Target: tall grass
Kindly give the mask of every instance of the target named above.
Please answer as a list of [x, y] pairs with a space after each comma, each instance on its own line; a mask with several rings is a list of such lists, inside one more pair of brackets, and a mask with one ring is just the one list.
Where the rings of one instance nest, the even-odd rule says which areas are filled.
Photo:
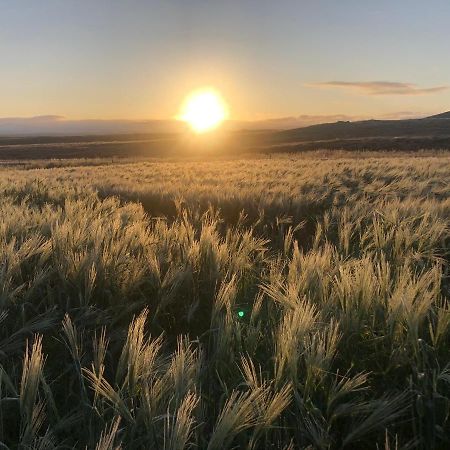
[[411, 158], [370, 154], [370, 158], [305, 158], [280, 155], [273, 159], [203, 162], [150, 162], [19, 169], [1, 169], [0, 187], [0, 446], [4, 448], [146, 448], [153, 449], [300, 448], [448, 448], [450, 437], [450, 284], [448, 272], [450, 257], [450, 166], [448, 155]]

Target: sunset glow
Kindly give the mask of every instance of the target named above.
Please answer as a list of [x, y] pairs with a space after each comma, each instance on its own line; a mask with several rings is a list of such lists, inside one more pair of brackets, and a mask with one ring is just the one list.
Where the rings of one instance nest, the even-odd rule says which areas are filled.
[[202, 133], [213, 129], [220, 125], [228, 116], [228, 110], [224, 101], [218, 93], [211, 89], [201, 89], [203, 90], [196, 91], [189, 95], [184, 103], [179, 119], [187, 122], [194, 131], [198, 133]]

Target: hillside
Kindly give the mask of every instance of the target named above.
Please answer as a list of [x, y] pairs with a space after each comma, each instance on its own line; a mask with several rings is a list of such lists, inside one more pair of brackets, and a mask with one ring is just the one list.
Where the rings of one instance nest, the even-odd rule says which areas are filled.
[[442, 113], [428, 117], [428, 119], [450, 119], [450, 111], [449, 111]]
[[202, 154], [206, 151], [215, 154], [240, 154], [244, 152], [290, 152], [321, 149], [368, 150], [388, 150], [411, 151], [426, 149], [450, 149], [450, 111], [421, 119], [395, 120], [387, 120], [341, 121], [285, 130], [253, 130], [231, 131], [223, 130], [218, 134], [194, 136], [185, 133], [122, 134], [91, 136], [44, 136], [0, 137], [0, 160], [31, 159], [111, 157], [145, 157]]
[[[277, 142], [311, 141], [333, 139], [358, 139], [380, 137], [435, 137], [450, 136], [450, 113], [443, 113], [445, 114], [422, 119], [394, 120], [369, 120], [353, 122], [340, 122], [315, 125], [307, 127], [277, 132], [274, 137]], [[438, 118], [443, 120], [434, 120]]]

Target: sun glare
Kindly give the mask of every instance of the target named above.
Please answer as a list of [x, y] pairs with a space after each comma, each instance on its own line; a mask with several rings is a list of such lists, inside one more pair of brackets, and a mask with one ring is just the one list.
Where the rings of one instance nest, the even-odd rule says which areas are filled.
[[211, 89], [203, 89], [194, 92], [188, 96], [183, 106], [179, 119], [180, 119], [188, 123], [195, 132], [200, 133], [212, 130], [221, 124], [227, 117], [228, 113], [226, 104], [219, 93]]

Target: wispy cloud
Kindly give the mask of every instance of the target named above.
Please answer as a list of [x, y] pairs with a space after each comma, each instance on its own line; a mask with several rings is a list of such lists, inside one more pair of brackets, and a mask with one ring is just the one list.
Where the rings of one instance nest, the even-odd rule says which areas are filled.
[[10, 117], [0, 118], [0, 135], [68, 135], [91, 134], [116, 134], [139, 133], [153, 133], [176, 132], [184, 129], [185, 125], [179, 121], [171, 120], [103, 120], [99, 119], [83, 120], [71, 120], [59, 115], [42, 115], [31, 117]]
[[405, 95], [409, 96], [416, 95], [423, 95], [437, 93], [448, 89], [450, 86], [438, 86], [422, 88], [412, 83], [381, 81], [357, 81], [353, 82], [343, 81], [330, 81], [326, 82], [309, 83], [308, 86], [323, 88], [334, 88], [352, 90], [367, 95]]
[[434, 114], [434, 112], [426, 113], [422, 111], [423, 112], [413, 111], [400, 111], [396, 112], [393, 112], [381, 114], [376, 118], [381, 119], [396, 120], [403, 119], [411, 119], [424, 118], [428, 116], [430, 116]]

